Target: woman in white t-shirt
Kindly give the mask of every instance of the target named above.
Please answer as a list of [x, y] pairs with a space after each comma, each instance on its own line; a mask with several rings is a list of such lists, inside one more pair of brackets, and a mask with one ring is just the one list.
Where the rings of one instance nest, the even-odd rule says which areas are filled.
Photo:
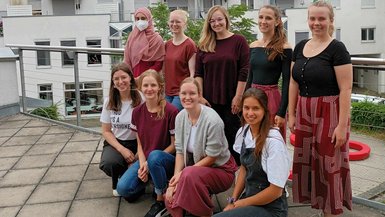
[[136, 133], [130, 129], [132, 112], [135, 107], [141, 104], [143, 100], [141, 95], [136, 86], [134, 77], [127, 64], [121, 63], [114, 66], [111, 71], [111, 80], [109, 93], [109, 97], [105, 99], [100, 119], [102, 126], [102, 133], [105, 140], [99, 168], [112, 178], [113, 196], [119, 196], [116, 190], [118, 179], [127, 169], [130, 164], [135, 160], [135, 156], [137, 149]]
[[243, 95], [241, 103], [242, 113], [241, 122], [243, 127], [238, 130], [235, 143], [233, 147], [236, 152], [240, 153], [240, 158], [241, 164], [239, 172], [232, 196], [228, 198], [228, 205], [224, 208], [224, 212], [214, 215], [218, 217], [235, 217], [252, 216], [265, 217], [269, 216], [286, 217], [288, 209], [285, 191], [285, 185], [289, 174], [290, 166], [290, 160], [286, 146], [278, 128], [272, 128], [269, 119], [268, 101], [266, 93], [260, 89], [250, 88]]

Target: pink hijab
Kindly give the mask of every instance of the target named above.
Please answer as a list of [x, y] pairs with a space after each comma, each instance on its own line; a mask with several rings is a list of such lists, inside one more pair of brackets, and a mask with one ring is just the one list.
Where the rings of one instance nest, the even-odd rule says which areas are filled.
[[133, 30], [130, 34], [127, 40], [126, 46], [124, 52], [124, 62], [128, 64], [131, 68], [131, 71], [141, 60], [146, 61], [163, 61], [165, 53], [165, 49], [163, 40], [159, 33], [155, 32], [154, 29], [151, 12], [148, 8], [143, 7], [136, 10], [135, 15], [134, 13], [135, 18], [138, 13], [141, 13], [145, 15], [149, 23], [148, 27], [145, 30], [141, 31], [134, 25]]

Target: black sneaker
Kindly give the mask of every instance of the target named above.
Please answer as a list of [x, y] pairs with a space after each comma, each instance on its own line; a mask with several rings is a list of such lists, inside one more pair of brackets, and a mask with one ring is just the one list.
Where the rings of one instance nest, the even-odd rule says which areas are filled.
[[160, 217], [166, 215], [167, 211], [167, 210], [163, 201], [156, 201], [151, 207], [150, 209], [145, 216], [146, 217]]

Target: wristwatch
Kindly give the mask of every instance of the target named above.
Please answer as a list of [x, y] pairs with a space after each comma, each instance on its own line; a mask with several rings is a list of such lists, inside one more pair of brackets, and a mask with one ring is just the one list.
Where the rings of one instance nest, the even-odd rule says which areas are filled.
[[233, 203], [237, 200], [233, 197], [229, 197], [228, 196], [227, 201], [229, 204], [235, 204]]

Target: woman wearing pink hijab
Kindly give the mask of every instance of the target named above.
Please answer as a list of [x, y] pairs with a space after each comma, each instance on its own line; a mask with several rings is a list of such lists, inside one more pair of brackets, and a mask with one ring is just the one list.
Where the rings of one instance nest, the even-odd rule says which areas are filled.
[[128, 37], [124, 53], [124, 62], [128, 64], [131, 68], [136, 79], [139, 76], [145, 71], [149, 69], [153, 69], [159, 72], [162, 68], [165, 52], [164, 42], [162, 38], [154, 29], [151, 11], [144, 7], [136, 10], [134, 15], [135, 19], [135, 24], [132, 31]]

